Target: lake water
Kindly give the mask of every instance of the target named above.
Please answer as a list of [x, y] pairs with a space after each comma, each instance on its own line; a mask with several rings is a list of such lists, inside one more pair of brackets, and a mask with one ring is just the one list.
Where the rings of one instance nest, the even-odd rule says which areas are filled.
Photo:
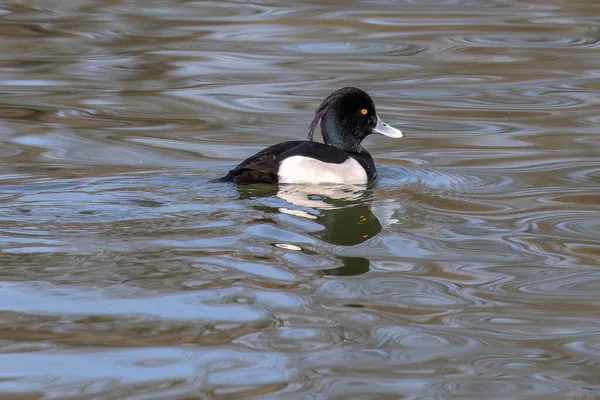
[[[264, 1], [19, 1], [0, 4], [0, 399], [557, 399], [597, 399], [600, 395], [600, 6], [598, 0]], [[209, 183], [255, 152], [275, 142], [305, 138], [316, 107], [332, 91], [351, 84], [371, 93], [381, 118], [405, 132], [406, 138], [369, 137], [364, 143], [378, 164], [379, 180], [370, 187], [239, 187]]]

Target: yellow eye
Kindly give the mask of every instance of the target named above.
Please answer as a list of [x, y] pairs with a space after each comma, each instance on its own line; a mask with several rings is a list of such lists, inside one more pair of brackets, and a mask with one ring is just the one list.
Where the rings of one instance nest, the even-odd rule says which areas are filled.
[[368, 114], [368, 110], [366, 109], [362, 109], [360, 110], [361, 114], [366, 115]]

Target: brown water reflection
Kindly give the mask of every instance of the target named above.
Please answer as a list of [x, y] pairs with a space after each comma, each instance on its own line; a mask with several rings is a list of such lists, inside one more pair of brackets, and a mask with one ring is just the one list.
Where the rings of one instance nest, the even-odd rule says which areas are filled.
[[[600, 148], [598, 141], [600, 6], [596, 1], [410, 1], [254, 2], [65, 2], [43, 0], [0, 4], [0, 347], [0, 398], [130, 399], [249, 398], [461, 398], [594, 399], [600, 391], [600, 262]], [[408, 134], [402, 141], [371, 137], [366, 144], [378, 163], [379, 179], [373, 188], [342, 188], [342, 193], [208, 184], [241, 159], [274, 142], [305, 137], [316, 105], [330, 92], [350, 84], [372, 93], [381, 116]]]

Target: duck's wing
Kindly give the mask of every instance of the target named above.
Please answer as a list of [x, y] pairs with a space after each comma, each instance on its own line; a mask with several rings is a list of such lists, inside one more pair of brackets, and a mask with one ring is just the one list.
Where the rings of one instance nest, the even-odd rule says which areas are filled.
[[239, 184], [262, 183], [267, 183], [276, 184], [278, 181], [278, 172], [280, 163], [283, 158], [297, 147], [306, 141], [289, 141], [276, 144], [265, 149], [257, 153], [245, 160], [232, 170], [225, 176], [215, 181], [218, 182], [231, 182]]

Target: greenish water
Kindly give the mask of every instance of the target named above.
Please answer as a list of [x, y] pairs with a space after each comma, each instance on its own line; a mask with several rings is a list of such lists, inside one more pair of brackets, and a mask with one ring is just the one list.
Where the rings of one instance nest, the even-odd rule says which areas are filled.
[[[0, 11], [0, 399], [596, 399], [600, 392], [600, 167], [599, 125], [600, 5], [597, 1], [333, 1], [329, 2], [59, 1], [5, 1]], [[331, 91], [352, 84], [372, 94], [381, 118], [405, 132], [403, 140], [372, 136], [364, 142], [378, 164], [379, 180], [371, 187], [239, 187], [210, 183], [244, 158], [275, 142], [305, 138], [316, 107]]]

